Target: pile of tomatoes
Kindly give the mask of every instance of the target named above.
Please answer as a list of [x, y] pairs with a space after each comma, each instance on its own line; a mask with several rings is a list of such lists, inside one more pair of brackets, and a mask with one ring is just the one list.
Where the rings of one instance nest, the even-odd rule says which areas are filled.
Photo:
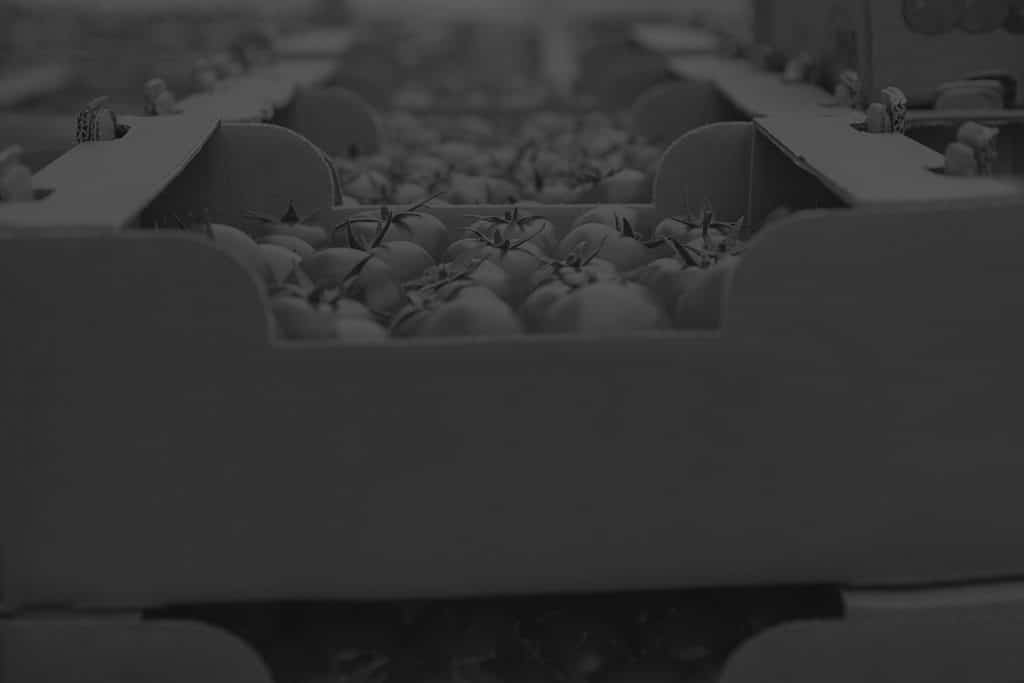
[[743, 221], [720, 222], [709, 209], [644, 225], [635, 207], [605, 204], [582, 210], [570, 224], [560, 224], [545, 217], [541, 207], [513, 205], [496, 215], [467, 216], [460, 225], [446, 225], [429, 210], [429, 200], [406, 208], [382, 207], [354, 213], [339, 224], [327, 227], [302, 220], [291, 205], [282, 218], [255, 214], [251, 230], [207, 222], [181, 223], [182, 228], [200, 231], [244, 261], [266, 288], [280, 337], [288, 339], [334, 339], [351, 342], [430, 337], [503, 337], [527, 334], [581, 334], [612, 335], [675, 329], [704, 329], [718, 327], [725, 286], [751, 233]]
[[511, 204], [525, 201], [546, 204], [611, 203], [643, 203], [651, 201], [653, 182], [663, 147], [630, 134], [628, 114], [611, 116], [599, 113], [578, 114], [540, 110], [506, 127], [477, 115], [417, 115], [399, 109], [384, 118], [386, 140], [378, 153], [364, 155], [355, 147], [334, 159], [347, 205], [412, 203], [436, 195], [435, 205]]

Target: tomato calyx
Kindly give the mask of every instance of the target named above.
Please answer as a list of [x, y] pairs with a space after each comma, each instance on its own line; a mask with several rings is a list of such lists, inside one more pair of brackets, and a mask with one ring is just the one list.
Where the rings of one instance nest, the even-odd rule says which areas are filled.
[[672, 236], [666, 236], [656, 242], [656, 244], [664, 244], [670, 247], [675, 257], [686, 267], [703, 269], [709, 267], [714, 264], [716, 260], [711, 253], [680, 242]]
[[319, 303], [328, 301], [328, 296], [337, 294], [329, 301], [336, 301], [341, 298], [350, 298], [365, 303], [366, 287], [360, 278], [367, 265], [376, 257], [370, 252], [352, 267], [348, 274], [342, 279], [329, 279], [322, 282], [308, 295], [308, 300], [315, 305]]
[[513, 241], [502, 235], [488, 235], [473, 227], [463, 229], [472, 234], [476, 240], [480, 241], [485, 246], [494, 248], [504, 253], [517, 250], [521, 248], [543, 232], [544, 226], [523, 237]]
[[[393, 223], [407, 217], [412, 217], [425, 215], [418, 211], [445, 192], [441, 191], [433, 194], [425, 199], [395, 213], [387, 206], [382, 206], [377, 216], [354, 216], [347, 218], [341, 223], [333, 228], [331, 232], [331, 240], [336, 243], [337, 232], [345, 229], [348, 242], [353, 248], [365, 251], [380, 246], [387, 231]], [[375, 223], [378, 227], [373, 241], [368, 247], [360, 240], [355, 237], [351, 226], [355, 223]]]
[[485, 216], [473, 214], [467, 214], [466, 217], [473, 219], [479, 222], [484, 222], [495, 226], [499, 226], [498, 233], [513, 227], [517, 227], [525, 230], [525, 227], [528, 223], [547, 219], [542, 216], [527, 214], [520, 214], [520, 207], [513, 207], [502, 216]]
[[266, 224], [280, 224], [291, 226], [302, 224], [307, 224], [315, 219], [320, 213], [319, 210], [303, 217], [298, 214], [293, 200], [289, 200], [286, 211], [278, 218], [266, 213], [254, 211], [245, 211], [245, 217], [256, 220]]
[[544, 265], [552, 268], [553, 272], [557, 273], [563, 269], [570, 269], [581, 270], [592, 263], [601, 252], [608, 240], [608, 235], [603, 236], [598, 245], [591, 253], [584, 255], [584, 251], [589, 244], [585, 241], [579, 242], [563, 259], [552, 259], [542, 255], [540, 259]]
[[445, 264], [435, 267], [434, 272], [418, 281], [409, 284], [408, 289], [423, 294], [430, 294], [452, 284], [463, 282], [475, 284], [471, 277], [480, 266], [486, 261], [486, 257], [476, 257], [463, 266], [457, 268], [452, 264]]

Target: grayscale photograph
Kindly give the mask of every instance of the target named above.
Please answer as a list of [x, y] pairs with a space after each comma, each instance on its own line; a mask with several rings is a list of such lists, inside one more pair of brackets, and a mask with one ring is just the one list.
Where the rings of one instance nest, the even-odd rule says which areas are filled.
[[0, 0], [0, 573], [0, 683], [1024, 683], [1024, 653], [1024, 330], [1024, 164], [1024, 0]]

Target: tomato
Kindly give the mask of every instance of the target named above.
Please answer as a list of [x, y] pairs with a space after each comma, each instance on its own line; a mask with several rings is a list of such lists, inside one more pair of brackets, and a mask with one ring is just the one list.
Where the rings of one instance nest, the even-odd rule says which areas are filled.
[[519, 315], [526, 329], [531, 332], [538, 332], [542, 331], [548, 311], [554, 304], [574, 291], [574, 286], [559, 278], [553, 278], [533, 288], [519, 308]]
[[487, 204], [489, 197], [488, 179], [480, 176], [471, 176], [457, 173], [452, 175], [449, 190], [447, 194], [447, 200], [455, 205], [478, 204]]
[[671, 238], [684, 244], [688, 243], [701, 236], [701, 231], [700, 224], [689, 217], [683, 216], [667, 217], [658, 222], [651, 234], [653, 239], [658, 239]]
[[450, 164], [436, 156], [421, 154], [415, 154], [406, 159], [403, 164], [403, 171], [407, 180], [428, 184], [449, 174], [451, 169]]
[[652, 185], [650, 178], [644, 173], [635, 169], [627, 168], [616, 172], [603, 179], [600, 184], [607, 201], [615, 203], [632, 203], [645, 201], [650, 194]]
[[388, 265], [399, 282], [404, 283], [419, 277], [429, 268], [436, 264], [434, 260], [424, 248], [415, 242], [399, 240], [384, 241], [393, 224], [393, 215], [387, 207], [382, 207], [381, 214], [384, 219], [379, 225], [372, 241], [368, 243], [352, 230], [352, 223], [347, 223], [347, 241], [350, 248], [366, 252]]
[[521, 322], [509, 305], [487, 288], [473, 285], [469, 285], [449, 292], [446, 298], [437, 300], [436, 304], [422, 320], [417, 327], [416, 336], [421, 337], [458, 336], [475, 337], [479, 336], [496, 337], [521, 334], [523, 330]]
[[673, 256], [657, 259], [631, 272], [627, 276], [630, 281], [643, 285], [652, 292], [666, 310], [670, 310], [680, 296], [695, 284], [703, 275], [704, 269], [712, 265], [710, 258], [670, 238], [665, 239], [675, 252]]
[[578, 248], [561, 260], [548, 260], [535, 271], [530, 281], [531, 290], [553, 280], [561, 280], [569, 284], [581, 284], [586, 281], [595, 281], [601, 279], [619, 279], [619, 270], [610, 262], [597, 257], [604, 243], [600, 243], [593, 248], [589, 254], [583, 254], [586, 244], [580, 244]]
[[360, 169], [376, 172], [383, 175], [388, 175], [393, 169], [394, 165], [394, 161], [389, 155], [379, 152], [375, 154], [362, 157], [359, 161]]
[[583, 150], [586, 155], [592, 157], [600, 157], [608, 154], [617, 148], [625, 144], [629, 135], [622, 131], [613, 129], [603, 129], [601, 130], [596, 130], [585, 135], [582, 144]]
[[409, 286], [424, 292], [436, 292], [441, 296], [454, 285], [458, 285], [467, 281], [489, 289], [501, 298], [507, 301], [512, 296], [508, 276], [499, 266], [485, 258], [481, 257], [460, 268], [452, 264], [442, 264], [429, 269], [420, 280], [410, 283]]
[[390, 182], [386, 176], [376, 171], [368, 170], [361, 170], [354, 173], [342, 175], [341, 184], [344, 194], [349, 195], [361, 202], [373, 204], [379, 204], [384, 202], [390, 189]]
[[551, 333], [616, 334], [638, 331], [666, 329], [670, 327], [670, 320], [652, 295], [646, 288], [634, 283], [602, 281], [576, 288], [550, 305], [544, 314], [540, 332]]
[[662, 157], [662, 149], [658, 146], [641, 143], [635, 143], [627, 146], [625, 150], [625, 162], [630, 166], [653, 176], [655, 173]]
[[457, 170], [465, 170], [470, 162], [479, 154], [479, 148], [472, 144], [464, 142], [452, 141], [436, 144], [431, 151], [435, 156], [449, 164]]
[[581, 198], [583, 190], [579, 187], [575, 187], [564, 181], [558, 180], [554, 181], [545, 181], [541, 187], [531, 194], [535, 199], [543, 204], [571, 204], [579, 202]]
[[641, 240], [628, 221], [623, 221], [617, 229], [601, 223], [586, 223], [575, 228], [562, 240], [557, 250], [558, 255], [564, 258], [584, 244], [594, 246], [601, 244], [599, 256], [623, 271], [635, 269], [665, 254], [665, 248], [659, 243], [649, 245]]
[[283, 247], [303, 258], [311, 256], [316, 250], [306, 241], [292, 235], [274, 234], [269, 234], [260, 239], [260, 244], [275, 245]]
[[388, 265], [375, 256], [356, 249], [340, 247], [322, 250], [302, 261], [301, 268], [306, 272], [316, 285], [337, 284], [349, 295], [360, 300], [373, 310], [385, 312], [392, 312], [405, 303], [405, 298], [394, 272]]
[[496, 130], [493, 125], [481, 117], [471, 115], [460, 117], [454, 124], [455, 132], [459, 138], [479, 143], [486, 143], [492, 140], [496, 137]]
[[519, 187], [510, 181], [500, 178], [489, 178], [486, 180], [488, 191], [488, 201], [493, 204], [513, 204], [518, 201], [521, 193]]
[[491, 238], [498, 236], [513, 240], [526, 238], [545, 253], [550, 254], [557, 248], [558, 242], [557, 230], [554, 224], [545, 218], [521, 210], [517, 207], [513, 207], [502, 216], [471, 216], [477, 220], [469, 227], [470, 231], [479, 232]]
[[270, 305], [276, 332], [280, 336], [287, 339], [327, 339], [334, 337], [334, 319], [329, 314], [314, 308], [309, 302], [302, 298], [291, 296], [276, 296], [271, 298]]
[[386, 206], [377, 211], [362, 213], [353, 216], [334, 229], [335, 244], [346, 247], [349, 224], [353, 233], [362, 241], [373, 241], [380, 227], [390, 217], [391, 225], [384, 238], [385, 243], [392, 241], [408, 241], [420, 245], [435, 260], [441, 257], [449, 242], [448, 231], [443, 222], [435, 216], [417, 211], [422, 207], [434, 200], [435, 195], [412, 207], [392, 213]]
[[414, 203], [427, 198], [429, 194], [426, 188], [419, 184], [412, 182], [404, 182], [398, 184], [394, 189], [390, 198], [392, 202], [402, 204]]
[[639, 216], [636, 210], [628, 206], [603, 204], [587, 210], [578, 216], [573, 223], [573, 228], [586, 223], [602, 223], [612, 227], [620, 226], [624, 221], [632, 226], [637, 226], [639, 222]]
[[293, 251], [283, 246], [271, 244], [259, 244], [259, 248], [263, 251], [268, 275], [268, 284], [282, 283], [296, 268], [303, 258]]
[[326, 284], [315, 288], [305, 297], [312, 307], [319, 311], [327, 313], [334, 319], [348, 319], [353, 318], [369, 320], [375, 320], [375, 314], [363, 303], [355, 299], [347, 297], [343, 287], [335, 284]]
[[551, 151], [542, 150], [535, 152], [532, 156], [532, 165], [542, 176], [567, 175], [571, 173], [571, 166], [569, 160], [562, 155]]
[[273, 274], [268, 265], [264, 251], [248, 234], [237, 228], [228, 225], [213, 223], [206, 221], [190, 228], [179, 221], [183, 228], [192, 230], [199, 229], [201, 233], [210, 239], [219, 247], [230, 253], [258, 278], [261, 284], [272, 282]]
[[258, 212], [248, 211], [246, 216], [260, 222], [266, 236], [273, 235], [287, 235], [301, 239], [315, 248], [319, 248], [328, 244], [328, 236], [326, 230], [320, 226], [307, 223], [312, 220], [313, 216], [299, 217], [293, 202], [289, 201], [287, 209], [283, 215], [276, 218], [272, 216]]
[[466, 265], [481, 257], [494, 263], [508, 275], [511, 301], [518, 302], [528, 292], [532, 275], [542, 263], [542, 250], [529, 241], [529, 236], [513, 241], [497, 235], [491, 237], [475, 231], [474, 236], [451, 243], [446, 253], [446, 260], [460, 266]]
[[738, 256], [727, 255], [712, 267], [701, 271], [701, 277], [691, 284], [676, 301], [673, 311], [673, 319], [676, 327], [683, 329], [713, 329], [719, 327], [721, 322], [727, 287], [738, 263]]

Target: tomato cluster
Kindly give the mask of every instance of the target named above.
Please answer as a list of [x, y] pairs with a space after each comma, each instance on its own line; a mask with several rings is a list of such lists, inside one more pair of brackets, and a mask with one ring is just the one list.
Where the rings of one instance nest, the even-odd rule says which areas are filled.
[[658, 330], [715, 328], [719, 323], [725, 285], [751, 233], [742, 220], [733, 223], [717, 220], [709, 208], [698, 214], [667, 217], [652, 225], [641, 225], [635, 208], [621, 205], [599, 205], [580, 212], [571, 224], [561, 225], [532, 210], [513, 204], [502, 215], [468, 216], [462, 226], [446, 225], [426, 208], [430, 200], [402, 209], [381, 208], [357, 213], [330, 229], [302, 220], [291, 206], [283, 217], [258, 216], [262, 228], [250, 234], [232, 226], [205, 223], [181, 226], [199, 230], [240, 258], [266, 285], [279, 336], [288, 339], [332, 339], [353, 342], [432, 337], [503, 337], [527, 334], [581, 333], [611, 335]]
[[663, 147], [630, 134], [627, 114], [612, 116], [596, 113], [582, 115], [553, 111], [540, 111], [524, 117], [517, 125], [504, 127], [477, 115], [452, 116], [415, 114], [398, 109], [384, 118], [387, 140], [379, 152], [363, 156], [356, 147], [335, 158], [346, 205], [411, 203], [432, 195], [439, 196], [438, 205], [504, 204], [528, 201], [544, 204], [599, 203], [637, 203], [650, 201], [654, 177]]

